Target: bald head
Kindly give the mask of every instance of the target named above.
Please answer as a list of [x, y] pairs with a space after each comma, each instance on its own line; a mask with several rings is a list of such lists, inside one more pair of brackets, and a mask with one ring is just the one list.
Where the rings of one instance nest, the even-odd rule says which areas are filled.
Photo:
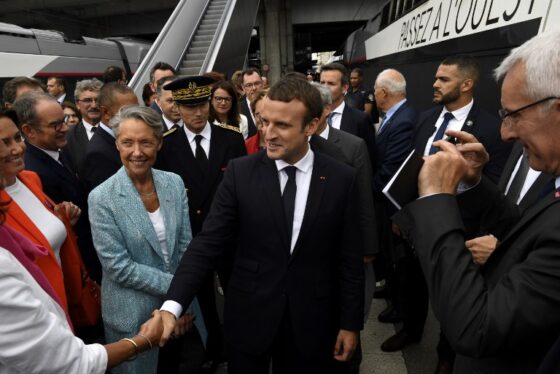
[[387, 69], [379, 73], [375, 81], [374, 88], [374, 93], [378, 109], [385, 112], [397, 103], [406, 97], [406, 81], [403, 75], [398, 71], [394, 69]]

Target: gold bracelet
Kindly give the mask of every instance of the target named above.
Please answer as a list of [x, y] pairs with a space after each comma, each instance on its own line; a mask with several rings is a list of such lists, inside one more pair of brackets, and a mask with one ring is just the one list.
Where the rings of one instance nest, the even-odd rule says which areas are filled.
[[144, 335], [143, 335], [139, 333], [135, 335], [138, 336], [139, 336], [143, 338], [148, 342], [150, 350], [153, 348], [152, 342], [151, 342], [149, 338]]
[[127, 360], [128, 361], [132, 361], [136, 359], [138, 352], [138, 346], [136, 342], [132, 339], [128, 338], [124, 338], [120, 340], [123, 341], [127, 341], [131, 343], [134, 347], [135, 351], [134, 355]]

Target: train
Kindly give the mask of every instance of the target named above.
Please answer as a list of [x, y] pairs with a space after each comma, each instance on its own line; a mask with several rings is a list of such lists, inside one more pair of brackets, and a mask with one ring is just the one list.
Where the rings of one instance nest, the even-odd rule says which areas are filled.
[[518, 46], [536, 34], [560, 27], [560, 0], [390, 0], [380, 5], [378, 12], [365, 25], [348, 36], [341, 52], [343, 63], [350, 67], [360, 67], [364, 73], [364, 81], [372, 85], [378, 73], [387, 68], [394, 68], [402, 72], [407, 80], [407, 97], [419, 110], [425, 110], [432, 105], [434, 75], [440, 62], [449, 55], [466, 54], [476, 57], [481, 67], [481, 79], [475, 93], [475, 99], [485, 109], [495, 113], [499, 106], [499, 88], [493, 77], [493, 71], [512, 48]]

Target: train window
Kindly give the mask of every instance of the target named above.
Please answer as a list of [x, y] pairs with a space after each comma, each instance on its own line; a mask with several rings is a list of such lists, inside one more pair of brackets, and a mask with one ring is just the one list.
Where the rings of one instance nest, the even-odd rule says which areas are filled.
[[386, 4], [383, 8], [382, 12], [382, 16], [381, 21], [380, 30], [383, 29], [389, 25], [390, 21], [390, 4]]

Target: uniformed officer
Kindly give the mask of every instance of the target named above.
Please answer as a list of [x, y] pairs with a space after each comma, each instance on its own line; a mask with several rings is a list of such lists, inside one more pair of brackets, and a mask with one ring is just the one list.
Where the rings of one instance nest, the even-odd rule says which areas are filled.
[[363, 71], [359, 68], [355, 68], [351, 71], [350, 78], [350, 87], [347, 92], [345, 98], [346, 104], [358, 110], [364, 111], [372, 117], [374, 123], [378, 121], [378, 114], [373, 93], [370, 89], [363, 85]]
[[[246, 155], [243, 137], [238, 128], [224, 125], [216, 125], [208, 123], [210, 93], [214, 79], [202, 76], [190, 76], [179, 78], [167, 84], [162, 88], [172, 91], [172, 98], [177, 103], [184, 127], [172, 129], [165, 134], [162, 148], [158, 155], [156, 168], [173, 172], [181, 176], [187, 190], [190, 218], [193, 237], [199, 233], [211, 205], [216, 190], [221, 181], [229, 160]], [[198, 296], [208, 333], [208, 338], [205, 363], [208, 372], [212, 372], [222, 359], [222, 335], [215, 302], [213, 277], [210, 276]], [[227, 260], [224, 259], [224, 268], [227, 268]], [[228, 279], [222, 279], [223, 283]]]

